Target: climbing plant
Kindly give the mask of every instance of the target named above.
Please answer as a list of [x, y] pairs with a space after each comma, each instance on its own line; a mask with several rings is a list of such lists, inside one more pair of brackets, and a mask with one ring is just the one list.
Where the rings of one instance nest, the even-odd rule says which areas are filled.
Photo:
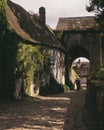
[[6, 8], [7, 0], [1, 0], [0, 3], [0, 34], [3, 34], [4, 32], [4, 30], [7, 26], [6, 13]]
[[90, 79], [93, 80], [97, 80], [104, 81], [104, 61], [100, 66], [98, 70], [98, 71], [95, 72], [91, 74]]
[[6, 12], [7, 0], [1, 0], [0, 3], [0, 61], [3, 61], [1, 62], [0, 63], [0, 84], [3, 84], [1, 85], [0, 86], [0, 95], [13, 97], [14, 95], [14, 91], [16, 94], [17, 88], [20, 89], [21, 89], [21, 85], [23, 87], [26, 94], [30, 95], [31, 91], [32, 88], [33, 90], [33, 87], [37, 87], [46, 85], [47, 82], [48, 87], [50, 87], [47, 81], [45, 80], [49, 81], [51, 83], [51, 87], [50, 91], [57, 93], [59, 91], [63, 92], [63, 87], [60, 88], [59, 85], [60, 86], [55, 80], [54, 78], [54, 81], [52, 76], [50, 79], [51, 80], [47, 80], [47, 77], [49, 77], [50, 71], [50, 53], [48, 49], [48, 48], [37, 45], [28, 43], [27, 40], [25, 43], [25, 39], [21, 39], [23, 38], [17, 34], [12, 28], [11, 25], [7, 19]]
[[[12, 30], [6, 30], [5, 34], [2, 37], [3, 39], [1, 43], [2, 45], [2, 80], [4, 88], [4, 92], [7, 96], [8, 94], [13, 95], [15, 85], [15, 81], [20, 78], [21, 80], [25, 80], [27, 84], [26, 84], [25, 88], [29, 90], [30, 85], [33, 84], [34, 84], [35, 79], [40, 75], [44, 74], [44, 71], [42, 67], [43, 62], [42, 61], [42, 52], [44, 49], [43, 47], [43, 50], [41, 46], [35, 46], [27, 44], [26, 45], [24, 41], [24, 43], [19, 41], [19, 38], [17, 34]], [[46, 57], [44, 63], [46, 66], [47, 62]], [[11, 94], [10, 93], [11, 91]], [[29, 95], [29, 92], [28, 93]]]
[[[35, 79], [40, 76], [40, 79], [44, 72], [43, 67], [41, 66], [47, 65], [47, 60], [45, 60], [49, 58], [44, 58], [44, 65], [43, 65], [42, 56], [43, 55], [42, 53], [44, 49], [44, 47], [26, 44], [20, 40], [21, 38], [17, 34], [11, 27], [6, 17], [6, 7], [7, 1], [5, 0], [1, 0], [0, 3], [0, 61], [3, 61], [1, 62], [0, 63], [0, 84], [2, 84], [2, 90], [0, 96], [2, 95], [5, 96], [13, 96], [14, 90], [15, 90], [16, 82], [18, 79], [22, 79], [20, 80], [23, 81], [25, 80], [26, 84], [22, 84], [25, 85], [26, 89], [28, 88], [28, 91], [31, 84], [34, 84]], [[47, 50], [46, 57], [48, 57], [48, 52]], [[39, 77], [38, 80], [40, 80]], [[36, 82], [35, 83], [36, 85]]]
[[30, 85], [35, 83], [36, 86], [37, 83], [35, 81], [38, 77], [42, 71], [42, 56], [41, 47], [39, 46], [26, 45], [25, 43], [19, 43], [18, 45], [18, 49], [17, 53], [16, 62], [17, 62], [15, 71], [16, 75], [16, 78], [20, 78], [21, 76], [21, 79], [26, 80], [27, 84], [26, 89], [27, 93], [29, 94]]

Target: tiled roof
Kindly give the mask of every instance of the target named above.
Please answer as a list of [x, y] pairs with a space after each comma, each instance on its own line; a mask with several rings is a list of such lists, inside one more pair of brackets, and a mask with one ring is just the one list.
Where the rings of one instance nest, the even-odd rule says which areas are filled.
[[98, 26], [96, 22], [95, 21], [94, 17], [92, 16], [88, 16], [84, 17], [73, 17], [59, 18], [58, 24], [57, 25], [56, 30], [82, 30], [93, 29], [97, 27]]
[[40, 43], [44, 45], [49, 45], [47, 46], [62, 48], [61, 44], [57, 39], [52, 31], [52, 29], [48, 29], [50, 28], [40, 22], [36, 17], [34, 17], [30, 14], [24, 9], [20, 6], [14, 3], [9, 0], [8, 0], [7, 5], [6, 14], [7, 12], [7, 17], [8, 21], [11, 26], [12, 29], [21, 37], [26, 40], [30, 40], [28, 41], [35, 43]]

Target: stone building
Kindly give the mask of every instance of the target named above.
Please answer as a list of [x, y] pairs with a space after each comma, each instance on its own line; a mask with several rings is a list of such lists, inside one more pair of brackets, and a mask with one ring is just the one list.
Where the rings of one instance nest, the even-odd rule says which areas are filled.
[[76, 68], [80, 78], [82, 88], [84, 85], [84, 87], [87, 86], [87, 82], [88, 78], [90, 75], [90, 62], [84, 61], [78, 61], [76, 64]]
[[81, 77], [88, 77], [90, 74], [90, 63], [88, 62], [81, 62], [78, 68], [79, 69], [79, 73]]
[[[9, 0], [2, 0], [0, 3], [0, 22], [2, 26], [2, 30], [1, 30], [0, 34], [2, 38], [0, 42], [0, 47], [3, 51], [0, 52], [0, 57], [2, 60], [3, 58], [1, 66], [0, 64], [2, 70], [0, 74], [0, 95], [13, 95], [14, 92], [18, 99], [18, 94], [20, 90], [22, 82], [24, 83], [27, 90], [28, 95], [33, 96], [38, 93], [40, 87], [38, 83], [42, 81], [42, 85], [50, 84], [50, 75], [54, 76], [53, 77], [58, 83], [63, 84], [65, 83], [64, 77], [65, 73], [64, 64], [64, 51], [65, 51], [60, 42], [58, 41], [50, 27], [46, 25], [45, 20], [46, 16], [45, 15], [45, 8], [43, 7], [42, 6], [39, 10], [39, 17], [35, 16], [35, 14], [30, 14], [24, 9], [18, 5], [14, 3]], [[34, 65], [34, 67], [40, 66], [41, 72], [38, 73], [39, 70], [35, 69], [36, 73], [31, 70]], [[40, 53], [35, 49], [41, 47], [41, 56], [40, 58]], [[33, 66], [29, 65], [29, 60], [30, 60]], [[25, 56], [23, 54], [26, 52], [29, 54]], [[16, 60], [18, 60], [18, 56], [21, 56], [19, 60], [19, 62]], [[35, 77], [30, 77], [35, 74]], [[27, 73], [27, 69], [31, 69], [28, 71]], [[20, 74], [14, 74], [18, 72]], [[39, 57], [39, 60], [36, 58]], [[4, 24], [5, 22], [5, 26], [3, 26]], [[34, 61], [31, 60], [33, 59]], [[13, 76], [8, 76], [11, 75]], [[17, 76], [18, 78], [15, 77]], [[15, 81], [14, 83], [12, 82]]]
[[90, 75], [90, 63], [88, 62], [82, 62], [79, 68], [80, 75], [81, 81], [81, 86], [83, 87], [87, 86], [87, 82], [88, 78]]
[[95, 21], [94, 17], [78, 17], [60, 18], [56, 28], [53, 33], [51, 28], [46, 25], [46, 12], [44, 7], [39, 8], [39, 17], [35, 14], [31, 14], [21, 7], [19, 5], [15, 4], [9, 0], [0, 0], [0, 25], [1, 23], [0, 32], [0, 37], [1, 35], [0, 44], [0, 61], [2, 61], [0, 64], [0, 95], [13, 95], [14, 91], [18, 96], [18, 92], [22, 86], [22, 83], [26, 87], [26, 91], [29, 95], [33, 96], [39, 92], [40, 83], [44, 85], [50, 84], [50, 75], [60, 84], [65, 84], [69, 85], [69, 78], [71, 66], [74, 60], [79, 57], [83, 57], [87, 58], [90, 62], [90, 68], [92, 73], [97, 70], [99, 65], [101, 64], [104, 58], [104, 51], [103, 53], [104, 45], [102, 41], [104, 41], [102, 37], [101, 33], [97, 24]]
[[83, 17], [72, 17], [60, 18], [57, 25], [56, 30], [54, 31], [57, 37], [61, 42], [63, 46], [66, 50], [65, 58], [66, 74], [66, 84], [68, 84], [69, 75], [72, 62], [76, 59], [80, 57], [84, 57], [88, 59], [90, 61], [90, 65], [91, 73], [95, 72], [98, 68], [99, 66], [103, 61], [104, 58], [103, 51], [102, 45], [103, 46], [102, 40], [102, 36], [100, 31], [99, 28], [98, 24], [96, 22], [94, 17], [90, 16], [87, 16]]

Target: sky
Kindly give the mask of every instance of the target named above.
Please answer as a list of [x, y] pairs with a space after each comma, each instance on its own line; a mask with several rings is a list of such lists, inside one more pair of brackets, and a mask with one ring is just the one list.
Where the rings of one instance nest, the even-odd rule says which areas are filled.
[[74, 60], [76, 61], [73, 62], [78, 62], [80, 58], [80, 62], [87, 61], [85, 62], [90, 62], [87, 58], [81, 57], [78, 58]]
[[38, 11], [41, 6], [45, 7], [46, 9], [46, 24], [50, 25], [54, 30], [56, 26], [60, 17], [76, 17], [85, 16], [89, 16], [93, 15], [92, 13], [88, 13], [86, 10], [86, 5], [90, 4], [89, 3], [89, 0], [10, 0], [20, 5], [28, 11], [34, 11], [32, 12], [36, 13], [40, 12]]

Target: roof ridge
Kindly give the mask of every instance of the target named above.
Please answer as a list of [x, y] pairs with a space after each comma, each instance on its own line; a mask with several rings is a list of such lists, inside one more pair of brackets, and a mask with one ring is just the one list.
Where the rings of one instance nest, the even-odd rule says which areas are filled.
[[79, 16], [77, 17], [61, 17], [58, 19], [69, 19], [82, 18], [94, 18], [96, 16]]
[[90, 29], [94, 28], [94, 29], [98, 27], [97, 22], [96, 24], [95, 16], [82, 16], [84, 17], [80, 16], [82, 17], [67, 17], [59, 18], [58, 25], [57, 23], [56, 30], [81, 30]]

